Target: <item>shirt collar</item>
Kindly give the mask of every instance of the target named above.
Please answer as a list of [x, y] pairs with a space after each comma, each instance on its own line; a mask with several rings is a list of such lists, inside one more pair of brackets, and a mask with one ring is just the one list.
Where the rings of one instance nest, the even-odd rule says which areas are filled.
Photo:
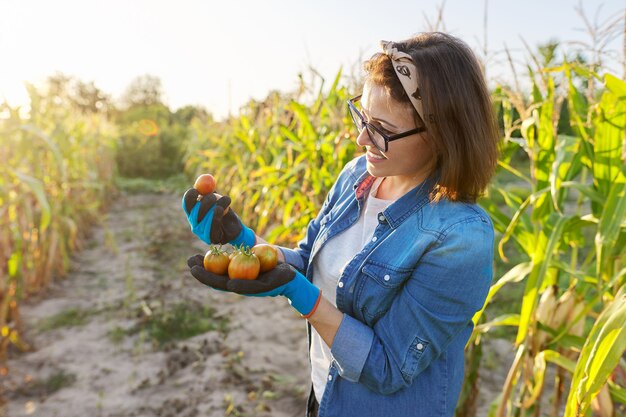
[[[393, 228], [398, 227], [406, 218], [426, 204], [429, 200], [430, 193], [435, 185], [436, 185], [440, 175], [440, 171], [438, 170], [421, 183], [416, 186], [387, 207], [383, 212], [386, 222]], [[369, 192], [376, 178], [370, 175], [366, 170], [358, 179], [353, 186], [356, 198], [360, 199]]]

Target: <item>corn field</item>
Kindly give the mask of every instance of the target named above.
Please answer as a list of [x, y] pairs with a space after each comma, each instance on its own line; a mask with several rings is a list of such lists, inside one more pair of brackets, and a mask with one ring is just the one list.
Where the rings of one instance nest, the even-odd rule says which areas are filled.
[[190, 140], [186, 157], [186, 170], [191, 178], [202, 172], [211, 172], [217, 180], [217, 190], [232, 196], [245, 195], [243, 199], [233, 198], [233, 206], [257, 233], [272, 242], [285, 245], [294, 244], [303, 236], [308, 223], [317, 213], [335, 179], [345, 164], [356, 156], [359, 151], [354, 142], [356, 135], [350, 117], [345, 108], [346, 100], [350, 97], [348, 87], [339, 85], [341, 70], [335, 78], [328, 92], [323, 94], [321, 86], [314, 103], [308, 106], [295, 99], [286, 101], [277, 94], [269, 96], [263, 103], [252, 103], [243, 109], [238, 118], [231, 119], [225, 127], [203, 126], [197, 123], [193, 125], [193, 135]]
[[[531, 72], [532, 90], [529, 97], [502, 85], [492, 92], [504, 140], [497, 173], [485, 197], [479, 201], [493, 219], [496, 229], [496, 276], [484, 308], [474, 316], [475, 329], [466, 350], [468, 372], [456, 416], [469, 416], [480, 388], [481, 345], [501, 327], [514, 329], [515, 356], [500, 396], [494, 399], [489, 416], [560, 416], [608, 416], [623, 415], [626, 402], [626, 268], [626, 166], [622, 152], [625, 135], [626, 83], [610, 74], [602, 76], [580, 65], [568, 64]], [[32, 114], [28, 120], [19, 117], [16, 109], [4, 108], [5, 117], [0, 123], [0, 231], [0, 325], [2, 330], [0, 354], [5, 356], [9, 343], [26, 350], [20, 339], [19, 302], [68, 270], [70, 252], [80, 248], [81, 237], [106, 206], [115, 170], [116, 128], [103, 117], [62, 110], [33, 93]], [[320, 86], [311, 102], [272, 93], [264, 102], [250, 102], [237, 116], [220, 123], [192, 119], [184, 157], [185, 171], [190, 180], [200, 173], [211, 172], [217, 180], [217, 191], [234, 197], [233, 207], [250, 227], [273, 244], [292, 245], [301, 238], [342, 167], [361, 152], [354, 142], [356, 134], [345, 105], [347, 99], [358, 92], [359, 85], [341, 85], [340, 71], [326, 93]], [[519, 309], [502, 313], [497, 307], [497, 296], [517, 282], [525, 285]], [[587, 80], [595, 79], [601, 86], [597, 91], [584, 91], [574, 83], [574, 74]], [[548, 369], [554, 370], [555, 380], [547, 382]], [[561, 118], [565, 107], [569, 118]]]
[[[498, 260], [509, 269], [495, 279], [484, 309], [475, 316], [476, 327], [468, 349], [468, 364], [489, 331], [503, 325], [518, 328], [514, 343], [518, 351], [501, 396], [493, 405], [491, 416], [539, 416], [542, 396], [551, 394], [551, 416], [558, 416], [564, 403], [567, 417], [584, 415], [593, 407], [601, 417], [614, 415], [614, 403], [626, 404], [626, 364], [622, 358], [626, 345], [626, 166], [623, 159], [626, 83], [610, 75], [602, 78], [579, 65], [568, 64], [535, 74], [530, 100], [502, 86], [492, 93], [504, 135], [499, 171], [482, 203], [493, 219], [498, 233]], [[202, 172], [214, 172], [219, 187], [231, 196], [246, 196], [233, 202], [243, 219], [262, 236], [277, 244], [294, 244], [302, 235], [343, 165], [358, 154], [354, 142], [354, 129], [344, 109], [349, 90], [338, 86], [339, 74], [326, 97], [319, 95], [314, 105], [307, 107], [293, 100], [285, 104], [276, 96], [248, 108], [221, 131], [196, 125], [196, 138], [190, 142], [186, 168], [191, 178]], [[521, 310], [491, 318], [489, 304], [498, 291], [506, 291], [508, 283], [526, 281]], [[588, 98], [572, 82], [572, 71], [603, 82], [601, 96]], [[572, 135], [560, 134], [557, 130], [562, 106], [568, 106]], [[476, 398], [477, 373], [470, 373], [464, 388], [466, 402]], [[546, 367], [557, 367], [554, 393], [544, 393]], [[518, 263], [509, 262], [508, 252], [515, 252]], [[562, 83], [560, 93], [554, 88], [557, 77]]]
[[[495, 92], [493, 101], [499, 105], [504, 128], [505, 143], [499, 163], [501, 173], [492, 184], [487, 197], [481, 202], [493, 219], [500, 237], [497, 247], [499, 258], [512, 266], [492, 286], [485, 309], [474, 317], [477, 324], [472, 341], [479, 344], [481, 336], [498, 326], [514, 326], [518, 330], [514, 342], [517, 351], [501, 396], [491, 415], [500, 417], [509, 415], [530, 416], [538, 415], [541, 396], [550, 395], [550, 416], [560, 415], [559, 408], [565, 404], [565, 417], [584, 416], [591, 408], [597, 416], [612, 416], [617, 402], [623, 414], [626, 397], [623, 353], [626, 348], [626, 166], [623, 159], [626, 83], [610, 74], [601, 77], [577, 65], [566, 64], [533, 74], [532, 94], [529, 101], [502, 87]], [[491, 298], [511, 282], [525, 282], [521, 311], [487, 319]], [[572, 82], [574, 72], [601, 82], [603, 87], [597, 97], [585, 95]], [[561, 106], [568, 106], [573, 135], [559, 134], [556, 129]], [[544, 392], [546, 369], [551, 366], [557, 367], [553, 392]], [[519, 262], [508, 262], [507, 253], [518, 253]], [[556, 90], [557, 79], [560, 83], [561, 93]], [[513, 137], [512, 132], [519, 132], [521, 137]], [[516, 119], [511, 117], [514, 112], [521, 116]]]
[[2, 373], [6, 373], [6, 354], [10, 343], [25, 351], [28, 347], [20, 336], [19, 301], [46, 288], [52, 280], [63, 276], [70, 267], [70, 254], [79, 249], [90, 228], [110, 199], [114, 170], [115, 128], [102, 116], [81, 114], [66, 107], [31, 89], [30, 94], [31, 102], [30, 119], [26, 121], [19, 115], [20, 109], [4, 106], [0, 111], [4, 116], [0, 123], [0, 235], [0, 362]]

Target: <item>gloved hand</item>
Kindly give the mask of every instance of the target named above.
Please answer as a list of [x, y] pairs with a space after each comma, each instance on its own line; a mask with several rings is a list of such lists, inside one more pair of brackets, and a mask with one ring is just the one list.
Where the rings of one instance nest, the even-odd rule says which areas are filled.
[[193, 233], [203, 241], [208, 244], [214, 243], [221, 244], [229, 243], [236, 246], [245, 245], [250, 247], [254, 246], [256, 241], [255, 234], [252, 230], [244, 225], [239, 218], [231, 208], [224, 214], [225, 210], [229, 207], [231, 200], [229, 196], [223, 196], [218, 199], [215, 193], [210, 193], [203, 196], [200, 201], [197, 201], [198, 191], [193, 188], [189, 188], [185, 193], [182, 200], [182, 207], [186, 214]]
[[189, 258], [187, 263], [191, 270], [191, 274], [200, 282], [215, 289], [232, 292], [243, 295], [260, 297], [281, 295], [286, 297], [290, 303], [303, 317], [308, 318], [315, 310], [321, 298], [321, 290], [310, 282], [290, 265], [286, 263], [280, 263], [273, 269], [260, 275], [256, 280], [230, 279], [226, 276], [214, 274], [204, 269], [203, 264], [203, 255], [198, 254]]

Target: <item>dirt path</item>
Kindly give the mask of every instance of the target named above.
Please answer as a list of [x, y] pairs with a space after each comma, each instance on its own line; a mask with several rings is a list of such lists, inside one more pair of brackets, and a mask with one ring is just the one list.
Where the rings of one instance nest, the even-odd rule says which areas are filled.
[[[36, 350], [10, 359], [10, 376], [3, 383], [8, 395], [7, 416], [43, 416], [47, 417], [96, 416], [277, 416], [302, 416], [308, 387], [308, 362], [306, 354], [306, 332], [304, 323], [282, 297], [260, 300], [209, 291], [189, 275], [185, 259], [192, 254], [205, 252], [206, 246], [192, 235], [180, 208], [178, 196], [168, 195], [133, 195], [122, 197], [114, 204], [100, 227], [96, 229], [86, 248], [74, 258], [69, 276], [51, 288], [42, 299], [29, 301], [20, 309], [28, 331], [26, 337]], [[180, 338], [167, 341], [168, 336], [177, 334]], [[181, 338], [199, 332], [195, 337]], [[199, 325], [197, 317], [205, 318]]]
[[[43, 298], [30, 300], [20, 309], [27, 328], [26, 338], [33, 345], [34, 351], [10, 358], [10, 375], [1, 383], [9, 399], [4, 416], [82, 417], [87, 416], [118, 417], [267, 416], [278, 417], [303, 416], [309, 382], [305, 324], [282, 297], [262, 300], [209, 291], [189, 275], [186, 260], [191, 254], [205, 252], [206, 246], [192, 235], [181, 211], [179, 197], [174, 195], [144, 194], [125, 196], [116, 201], [84, 249], [74, 257], [69, 276], [52, 287]], [[477, 416], [487, 415], [488, 402], [494, 399], [502, 386], [513, 352], [509, 343], [497, 340], [485, 354], [481, 397]]]

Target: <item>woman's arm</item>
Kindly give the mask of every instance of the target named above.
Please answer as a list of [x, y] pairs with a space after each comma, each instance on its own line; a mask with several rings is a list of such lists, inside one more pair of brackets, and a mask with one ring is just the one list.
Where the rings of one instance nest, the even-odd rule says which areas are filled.
[[[315, 312], [308, 318], [308, 320], [329, 347], [332, 346], [333, 341], [339, 327], [343, 318], [343, 314], [327, 300], [322, 296], [322, 297]], [[264, 243], [268, 243], [268, 242], [256, 235], [256, 244]], [[278, 254], [279, 261], [284, 262], [285, 260], [283, 253], [279, 249]]]
[[[318, 306], [314, 313], [308, 318], [308, 320], [329, 347], [332, 345], [335, 335], [343, 318], [343, 314], [327, 300], [322, 296]], [[267, 245], [268, 242], [256, 235], [256, 244], [266, 243]], [[280, 262], [284, 262], [285, 260], [284, 256], [280, 250], [278, 252], [278, 258]]]
[[335, 337], [343, 318], [343, 314], [327, 300], [322, 296], [318, 306], [314, 313], [308, 318], [309, 323], [311, 324], [329, 347], [331, 347]]

